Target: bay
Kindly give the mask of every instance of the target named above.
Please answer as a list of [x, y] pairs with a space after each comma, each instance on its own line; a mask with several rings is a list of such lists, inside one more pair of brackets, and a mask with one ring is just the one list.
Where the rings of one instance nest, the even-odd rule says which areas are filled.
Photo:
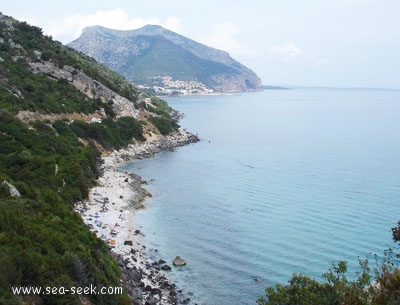
[[255, 304], [257, 298], [263, 295], [266, 286], [286, 282], [294, 272], [320, 278], [333, 262], [344, 260], [348, 261], [350, 278], [357, 269], [358, 257], [365, 258], [370, 252], [380, 254], [391, 245], [391, 228], [400, 218], [400, 91], [364, 90], [299, 89], [278, 91], [272, 90], [243, 94], [168, 98], [170, 105], [186, 114], [181, 123], [182, 127], [201, 136], [201, 142], [167, 152], [162, 152], [151, 158], [130, 162], [123, 167], [141, 176], [150, 183], [146, 187], [154, 196], [146, 201], [146, 209], [137, 212], [136, 222], [145, 234], [148, 255], [154, 259], [161, 258], [171, 261], [178, 254], [188, 261], [188, 265], [182, 268], [174, 268], [167, 276], [186, 292], [191, 292], [192, 303], [215, 305]]

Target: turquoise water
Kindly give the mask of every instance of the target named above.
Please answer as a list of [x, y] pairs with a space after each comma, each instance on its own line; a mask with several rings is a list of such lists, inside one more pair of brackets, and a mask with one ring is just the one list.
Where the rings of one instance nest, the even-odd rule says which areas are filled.
[[169, 99], [170, 104], [186, 114], [181, 126], [199, 135], [202, 141], [170, 152], [162, 152], [151, 158], [132, 162], [126, 167], [149, 181], [147, 188], [154, 196], [146, 202], [147, 208], [137, 213], [136, 221], [146, 235], [145, 240], [150, 256], [171, 261], [176, 254], [187, 260], [188, 266], [169, 272], [169, 277], [187, 292], [192, 292], [192, 303], [215, 305], [254, 304], [257, 298], [263, 295], [265, 286], [286, 282], [294, 272], [307, 274], [319, 279], [334, 261], [347, 260], [352, 275], [358, 264], [357, 257], [365, 258], [369, 252], [380, 254], [391, 244], [391, 228], [400, 218], [400, 91], [346, 90], [304, 90], [270, 91], [224, 96], [184, 97]]

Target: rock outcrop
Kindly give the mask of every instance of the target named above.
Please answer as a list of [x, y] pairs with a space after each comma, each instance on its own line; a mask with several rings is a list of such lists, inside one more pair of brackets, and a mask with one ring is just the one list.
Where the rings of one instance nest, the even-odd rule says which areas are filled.
[[186, 265], [186, 261], [179, 256], [176, 256], [173, 261], [174, 266], [182, 266]]
[[17, 188], [13, 185], [6, 181], [4, 181], [4, 185], [7, 187], [11, 197], [21, 197], [21, 195]]
[[58, 67], [51, 62], [30, 62], [29, 65], [33, 73], [40, 73], [55, 79], [59, 80], [63, 79], [68, 81], [76, 88], [90, 98], [101, 99], [103, 103], [108, 103], [112, 104], [113, 110], [116, 114], [116, 118], [125, 116], [137, 118], [139, 117], [139, 112], [131, 101], [113, 91], [98, 81], [94, 80], [83, 72], [76, 70], [73, 67], [65, 65], [62, 69]]
[[134, 159], [139, 158], [149, 157], [160, 151], [171, 150], [177, 147], [186, 145], [191, 143], [195, 143], [199, 141], [199, 137], [198, 136], [184, 130], [179, 129], [179, 130], [172, 133], [166, 136], [158, 135], [154, 135], [154, 137], [144, 142], [138, 142], [134, 144], [129, 144], [128, 146], [117, 151], [113, 151], [107, 158], [104, 158], [104, 167], [106, 168], [115, 166], [115, 164], [122, 163], [125, 161]]

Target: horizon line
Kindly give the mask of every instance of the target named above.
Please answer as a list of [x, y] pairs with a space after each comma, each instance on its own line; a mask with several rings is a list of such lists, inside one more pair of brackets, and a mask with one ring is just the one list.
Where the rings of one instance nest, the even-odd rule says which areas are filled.
[[262, 84], [262, 88], [267, 89], [279, 89], [283, 90], [294, 89], [326, 89], [347, 90], [374, 90], [379, 91], [377, 90], [386, 91], [400, 91], [400, 88], [395, 88], [373, 87], [365, 87], [351, 86], [347, 87], [337, 86], [330, 86], [308, 85], [276, 85]]

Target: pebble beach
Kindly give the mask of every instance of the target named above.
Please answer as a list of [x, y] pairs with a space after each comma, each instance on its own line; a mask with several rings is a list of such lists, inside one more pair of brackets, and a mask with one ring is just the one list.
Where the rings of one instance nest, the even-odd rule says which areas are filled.
[[86, 225], [100, 238], [109, 245], [110, 250], [117, 260], [122, 271], [121, 284], [133, 300], [133, 304], [185, 304], [190, 300], [180, 295], [180, 291], [167, 279], [167, 272], [173, 268], [172, 263], [163, 260], [155, 261], [150, 261], [144, 253], [144, 247], [139, 240], [144, 234], [135, 226], [134, 217], [135, 209], [143, 208], [145, 198], [152, 195], [142, 187], [145, 182], [138, 175], [122, 172], [117, 169], [127, 161], [139, 158], [149, 157], [160, 151], [174, 148], [199, 141], [198, 137], [183, 130], [167, 136], [156, 135], [144, 142], [132, 144], [125, 148], [102, 157], [102, 175], [98, 178], [96, 186], [91, 189], [87, 200], [76, 204], [75, 211], [80, 214]]

